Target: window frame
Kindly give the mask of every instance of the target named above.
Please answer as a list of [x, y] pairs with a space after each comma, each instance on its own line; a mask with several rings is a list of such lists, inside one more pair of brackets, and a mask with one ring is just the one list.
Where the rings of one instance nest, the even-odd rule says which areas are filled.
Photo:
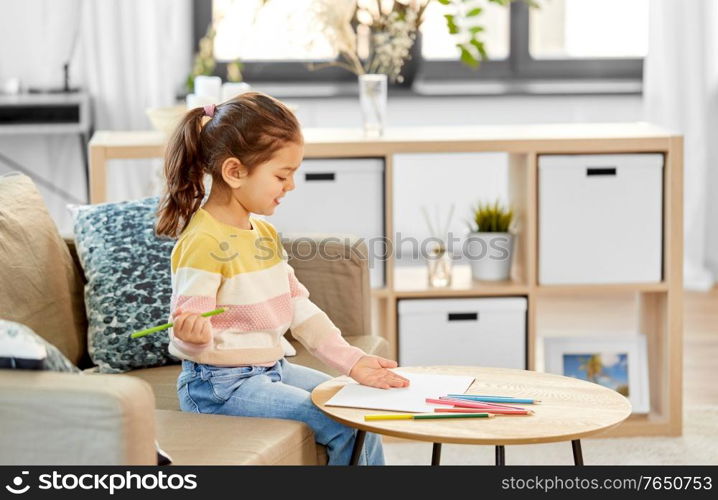
[[[530, 55], [529, 22], [529, 7], [524, 1], [515, 1], [510, 6], [510, 42], [508, 59], [483, 61], [477, 70], [464, 66], [460, 61], [421, 60], [416, 80], [439, 83], [443, 81], [473, 83], [485, 81], [520, 82], [541, 81], [569, 81], [614, 82], [618, 81], [638, 83], [642, 82], [643, 68], [643, 58], [610, 58], [535, 59]], [[257, 82], [296, 83], [343, 83], [356, 81], [356, 76], [342, 68], [330, 67], [319, 70], [309, 70], [306, 65], [312, 62], [319, 63], [323, 61], [287, 61], [243, 62], [243, 75], [246, 80]], [[193, 54], [212, 19], [212, 0], [193, 0], [194, 21], [193, 26]], [[221, 76], [226, 75], [226, 63], [218, 62], [214, 73]]]

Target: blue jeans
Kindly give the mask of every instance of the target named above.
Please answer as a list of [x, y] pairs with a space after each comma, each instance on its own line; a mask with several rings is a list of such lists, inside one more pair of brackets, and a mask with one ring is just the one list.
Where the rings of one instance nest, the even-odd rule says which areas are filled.
[[[349, 465], [357, 431], [333, 420], [320, 411], [311, 401], [310, 393], [319, 384], [331, 378], [327, 375], [317, 370], [288, 362], [283, 358], [271, 367], [252, 366], [222, 367], [182, 360], [182, 369], [177, 382], [177, 387], [181, 411], [255, 417], [290, 419], [305, 422], [314, 432], [316, 441], [327, 448], [329, 465]], [[363, 465], [385, 465], [380, 436], [367, 432], [359, 462]]]

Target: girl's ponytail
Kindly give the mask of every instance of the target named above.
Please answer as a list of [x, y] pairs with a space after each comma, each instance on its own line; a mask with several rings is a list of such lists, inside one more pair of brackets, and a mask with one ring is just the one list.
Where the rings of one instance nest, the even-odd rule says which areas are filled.
[[[227, 158], [237, 158], [250, 174], [255, 168], [267, 161], [282, 147], [288, 143], [302, 144], [303, 139], [299, 123], [295, 115], [281, 102], [265, 94], [257, 92], [246, 92], [217, 106], [211, 106], [206, 110], [200, 107], [188, 111], [169, 140], [165, 154], [164, 172], [166, 180], [166, 191], [158, 209], [157, 235], [176, 238], [185, 228], [194, 213], [200, 208], [205, 194], [204, 174], [211, 175], [213, 189], [227, 189], [222, 177], [221, 167]], [[203, 124], [206, 115], [207, 122]]]
[[205, 193], [204, 183], [205, 161], [201, 156], [200, 145], [200, 135], [204, 113], [203, 108], [199, 107], [187, 112], [168, 142], [165, 155], [164, 172], [166, 180], [166, 189], [158, 209], [158, 220], [156, 226], [156, 235], [176, 238], [182, 231], [195, 211], [199, 209]]

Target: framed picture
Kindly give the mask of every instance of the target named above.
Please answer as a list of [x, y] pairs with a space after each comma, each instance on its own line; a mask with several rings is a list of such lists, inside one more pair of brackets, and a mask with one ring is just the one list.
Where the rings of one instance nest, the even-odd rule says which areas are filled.
[[619, 335], [596, 337], [549, 337], [544, 339], [546, 372], [587, 380], [613, 389], [627, 397], [631, 403], [633, 413], [648, 413], [650, 409], [646, 337], [642, 334]]

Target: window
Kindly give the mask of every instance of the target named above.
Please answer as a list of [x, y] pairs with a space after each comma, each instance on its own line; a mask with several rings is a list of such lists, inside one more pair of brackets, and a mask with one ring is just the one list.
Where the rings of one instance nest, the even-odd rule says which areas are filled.
[[285, 61], [330, 60], [336, 57], [336, 53], [328, 42], [322, 35], [311, 30], [309, 14], [311, 0], [272, 0], [260, 9], [261, 0], [212, 0], [213, 16], [217, 23], [217, 32], [214, 45], [215, 59], [225, 62], [238, 58], [244, 61]]
[[[459, 51], [456, 47], [454, 37], [448, 33], [444, 15], [450, 13], [449, 8], [433, 0], [428, 6], [424, 14], [424, 21], [421, 26], [422, 40], [422, 49], [421, 53], [424, 60], [459, 60]], [[483, 35], [489, 57], [494, 60], [505, 59], [509, 56], [509, 38], [510, 16], [509, 9], [493, 3], [477, 2], [485, 11], [481, 14], [482, 24], [485, 28]]]
[[604, 0], [600, 2], [587, 2], [583, 0], [552, 0], [544, 3], [540, 10], [530, 10], [530, 55], [536, 59], [567, 58], [643, 58], [647, 54], [648, 44], [648, 0]]
[[[649, 0], [537, 0], [542, 7], [533, 10], [520, 0], [505, 8], [483, 0], [477, 0], [476, 4], [483, 7], [482, 22], [489, 57], [477, 71], [460, 64], [453, 38], [446, 30], [444, 14], [448, 8], [433, 0], [425, 12], [425, 20], [422, 26], [420, 79], [427, 82], [458, 82], [473, 83], [498, 81], [518, 83], [522, 82], [599, 80], [618, 84], [612, 91], [640, 92], [644, 56], [647, 52]], [[194, 0], [196, 43], [203, 36], [213, 16], [217, 22], [215, 54], [219, 62], [217, 72], [223, 74], [225, 62], [239, 57], [244, 64], [243, 75], [251, 81], [324, 82], [353, 82], [356, 76], [340, 68], [331, 67], [313, 71], [307, 68], [306, 62], [325, 62], [337, 56], [322, 34], [312, 31], [308, 10], [312, 0], [271, 0], [258, 10], [262, 0]]]

